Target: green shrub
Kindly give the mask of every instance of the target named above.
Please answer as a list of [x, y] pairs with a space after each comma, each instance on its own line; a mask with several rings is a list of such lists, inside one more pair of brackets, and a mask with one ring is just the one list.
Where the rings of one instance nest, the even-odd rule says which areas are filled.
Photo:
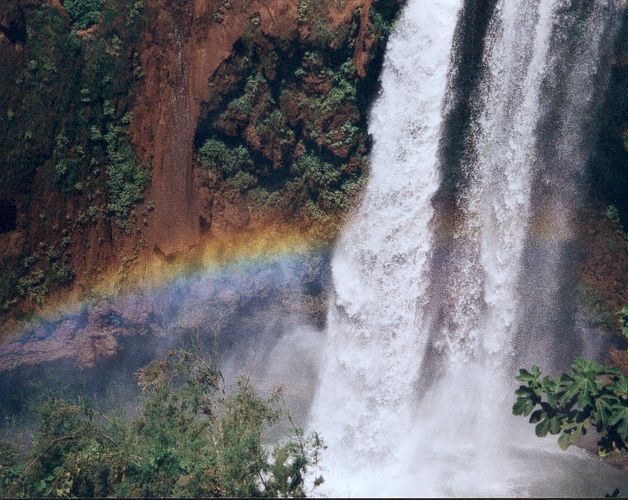
[[303, 23], [307, 21], [308, 17], [309, 4], [309, 0], [299, 0], [298, 11], [298, 19], [300, 23]]
[[265, 189], [264, 188], [256, 187], [248, 193], [251, 200], [260, 205], [265, 205], [270, 207], [279, 204], [282, 199], [281, 193], [276, 191], [272, 192], [272, 193]]
[[64, 191], [70, 191], [76, 187], [81, 176], [81, 168], [86, 160], [86, 156], [83, 147], [79, 145], [70, 145], [69, 141], [65, 135], [61, 134], [55, 139], [55, 146], [53, 152], [53, 158], [56, 177], [58, 182]]
[[205, 168], [212, 170], [220, 175], [225, 176], [234, 175], [237, 171], [249, 168], [253, 165], [251, 158], [247, 149], [243, 146], [230, 147], [220, 140], [209, 138], [203, 145], [198, 152], [201, 163]]
[[76, 26], [81, 29], [84, 29], [99, 22], [103, 6], [102, 4], [102, 0], [64, 0], [63, 5]]
[[588, 427], [594, 427], [599, 435], [598, 447], [601, 456], [605, 456], [616, 450], [626, 450], [628, 439], [628, 377], [615, 368], [605, 367], [592, 360], [578, 359], [572, 365], [572, 370], [557, 377], [543, 377], [539, 368], [535, 366], [529, 371], [521, 368], [517, 380], [525, 383], [516, 392], [517, 400], [513, 407], [513, 415], [528, 416], [530, 423], [536, 424], [535, 430], [538, 437], [544, 437], [548, 434], [559, 435], [558, 443], [562, 450], [574, 444], [587, 432]]
[[226, 183], [235, 189], [240, 192], [244, 192], [254, 188], [257, 184], [258, 180], [255, 176], [247, 172], [239, 171], [232, 177]]
[[[339, 220], [340, 214], [348, 208], [366, 168], [363, 159], [369, 148], [364, 119], [376, 84], [374, 73], [384, 46], [377, 43], [371, 51], [369, 63], [365, 68], [366, 77], [359, 75], [353, 60], [354, 44], [360, 29], [358, 12], [354, 13], [353, 22], [335, 31], [327, 22], [328, 8], [345, 9], [345, 0], [334, 0], [330, 3], [300, 0], [297, 4], [298, 20], [307, 35], [306, 44], [296, 47], [279, 43], [259, 30], [259, 18], [251, 18], [234, 56], [225, 62], [225, 69], [235, 78], [231, 88], [219, 91], [207, 104], [206, 119], [198, 128], [201, 147], [196, 151], [204, 168], [214, 171], [228, 189], [234, 188], [246, 193], [252, 202], [306, 215], [324, 224]], [[376, 2], [371, 10], [371, 36], [384, 42], [402, 2]], [[219, 73], [209, 81], [212, 88], [221, 89]]]
[[[108, 124], [107, 131], [104, 137], [109, 164], [106, 170], [107, 174], [108, 201], [107, 208], [108, 213], [116, 217], [117, 224], [128, 232], [129, 228], [127, 220], [133, 206], [143, 200], [143, 194], [151, 178], [151, 172], [140, 165], [129, 139], [125, 125], [119, 125], [114, 123]], [[128, 122], [129, 116], [123, 122]]]
[[17, 292], [20, 297], [25, 297], [39, 304], [42, 304], [48, 292], [48, 285], [45, 273], [40, 269], [35, 269], [26, 276], [22, 277], [17, 284]]
[[65, 496], [98, 497], [194, 497], [230, 496], [299, 497], [306, 494], [304, 479], [311, 468], [317, 466], [319, 450], [324, 446], [316, 434], [306, 439], [301, 430], [294, 428], [294, 437], [270, 448], [264, 442], [264, 433], [279, 420], [280, 412], [276, 407], [283, 400], [279, 391], [268, 401], [259, 398], [244, 379], [233, 395], [227, 395], [221, 384], [221, 375], [199, 355], [180, 351], [152, 363], [138, 372], [138, 381], [142, 391], [140, 413], [134, 418], [98, 414], [85, 403], [49, 399], [40, 406], [39, 425], [27, 453], [20, 457], [10, 446], [0, 445], [0, 496], [60, 497]]
[[292, 172], [297, 176], [301, 178], [304, 183], [312, 192], [317, 193], [322, 189], [330, 186], [338, 182], [341, 178], [341, 174], [339, 170], [331, 164], [323, 161], [317, 156], [312, 154], [305, 154], [294, 163], [292, 167]]
[[341, 104], [355, 102], [357, 98], [357, 93], [356, 80], [357, 70], [351, 58], [342, 64], [336, 71], [328, 70], [330, 74], [333, 84], [331, 91], [325, 96], [323, 104], [324, 109], [328, 110], [332, 110]]
[[243, 95], [235, 99], [229, 103], [227, 111], [236, 111], [245, 114], [251, 113], [256, 105], [258, 105], [265, 100], [260, 98], [268, 93], [268, 85], [265, 78], [259, 73], [253, 73], [247, 80]]
[[257, 124], [256, 128], [257, 132], [263, 140], [270, 140], [274, 143], [283, 146], [294, 141], [294, 134], [287, 125], [285, 118], [280, 109], [272, 111], [272, 112]]
[[625, 306], [615, 314], [618, 316], [618, 321], [621, 333], [624, 337], [628, 338], [628, 305]]

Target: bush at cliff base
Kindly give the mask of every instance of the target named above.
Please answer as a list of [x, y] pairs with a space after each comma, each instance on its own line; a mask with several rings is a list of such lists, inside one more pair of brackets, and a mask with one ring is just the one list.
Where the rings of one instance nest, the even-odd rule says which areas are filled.
[[[277, 409], [283, 398], [279, 390], [268, 400], [259, 399], [246, 380], [241, 380], [234, 394], [226, 394], [220, 373], [203, 358], [185, 351], [177, 351], [166, 358], [155, 361], [138, 372], [137, 377], [142, 393], [136, 417], [111, 416], [96, 412], [84, 401], [72, 402], [49, 398], [40, 405], [38, 426], [27, 449], [21, 450], [7, 443], [0, 444], [0, 496], [23, 497], [102, 497], [113, 496], [136, 497], [207, 496], [306, 496], [305, 479], [317, 465], [322, 443], [316, 434], [305, 437], [302, 431], [293, 426], [294, 436], [273, 447], [264, 443], [264, 433], [280, 419], [281, 411]], [[315, 489], [323, 480], [318, 477], [311, 487]]]

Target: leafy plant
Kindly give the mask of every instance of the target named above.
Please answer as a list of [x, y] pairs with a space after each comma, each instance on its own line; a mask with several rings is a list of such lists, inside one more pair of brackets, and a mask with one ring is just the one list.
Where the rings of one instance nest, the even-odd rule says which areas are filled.
[[226, 183], [239, 192], [244, 192], [254, 188], [259, 180], [255, 176], [247, 172], [239, 171], [232, 177]]
[[628, 438], [628, 377], [615, 368], [605, 367], [592, 360], [578, 359], [572, 365], [570, 372], [556, 377], [542, 376], [541, 370], [535, 365], [531, 370], [521, 369], [516, 380], [526, 383], [516, 390], [517, 399], [513, 407], [513, 415], [528, 416], [530, 423], [536, 424], [535, 431], [537, 436], [544, 437], [548, 434], [559, 435], [558, 443], [562, 450], [574, 444], [586, 433], [589, 427], [594, 427], [600, 437], [598, 445], [600, 455], [605, 456], [615, 450], [625, 450]]
[[84, 29], [98, 22], [100, 18], [101, 12], [103, 7], [102, 0], [64, 0], [63, 4], [66, 10], [78, 28]]
[[[372, 46], [364, 67], [356, 68], [353, 57], [362, 19], [357, 9], [351, 22], [337, 28], [329, 24], [331, 9], [346, 9], [345, 0], [322, 2], [299, 0], [296, 5], [305, 43], [294, 46], [279, 43], [261, 30], [259, 16], [251, 18], [232, 58], [226, 61], [222, 70], [210, 79], [210, 84], [216, 91], [208, 102], [205, 117], [197, 129], [196, 144], [203, 145], [196, 150], [201, 165], [212, 171], [225, 189], [237, 189], [252, 202], [296, 214], [309, 224], [319, 226], [321, 237], [328, 238], [335, 234], [343, 214], [347, 210], [368, 167], [367, 156], [370, 147], [365, 118], [376, 87], [376, 70], [381, 62], [383, 45], [401, 5], [399, 1], [373, 3], [370, 17]], [[220, 79], [228, 73], [233, 82], [226, 89]]]
[[[298, 497], [306, 495], [305, 477], [312, 467], [316, 467], [323, 444], [316, 434], [306, 438], [302, 431], [293, 426], [294, 436], [281, 444], [270, 447], [264, 443], [264, 434], [280, 417], [279, 403], [283, 401], [280, 391], [267, 401], [256, 396], [247, 380], [241, 380], [234, 394], [228, 396], [219, 372], [200, 355], [185, 351], [177, 351], [148, 365], [137, 373], [141, 394], [139, 415], [132, 419], [95, 412], [85, 401], [71, 402], [48, 398], [40, 407], [40, 421], [28, 454], [20, 456], [13, 447], [0, 443], [0, 496], [61, 497], [71, 496], [92, 497], [192, 497], [229, 496]], [[315, 486], [323, 480], [318, 477]]]
[[127, 134], [126, 125], [130, 120], [130, 115], [122, 121], [123, 125], [119, 125], [115, 122], [109, 123], [104, 137], [109, 164], [107, 168], [108, 179], [107, 184], [109, 198], [107, 207], [107, 211], [116, 217], [116, 221], [119, 226], [128, 231], [128, 224], [127, 220], [133, 205], [143, 200], [143, 194], [151, 178], [151, 172], [140, 165]]
[[608, 205], [606, 213], [606, 217], [611, 221], [617, 224], [619, 224], [620, 223], [620, 219], [619, 212], [616, 206], [612, 205]]
[[53, 159], [55, 163], [55, 172], [57, 179], [64, 191], [68, 192], [77, 187], [80, 178], [82, 165], [85, 163], [86, 157], [83, 148], [79, 145], [75, 146], [71, 146], [66, 136], [61, 134], [56, 137], [55, 146], [53, 152]]
[[233, 175], [239, 170], [247, 169], [253, 165], [248, 150], [243, 146], [229, 147], [223, 142], [217, 139], [209, 138], [203, 145], [198, 152], [201, 163], [207, 169], [213, 170], [220, 175], [225, 176]]
[[615, 314], [618, 316], [618, 322], [620, 326], [620, 331], [624, 337], [628, 338], [628, 305], [625, 306]]
[[306, 154], [293, 164], [292, 171], [296, 176], [300, 177], [308, 188], [314, 192], [318, 192], [319, 188], [327, 188], [336, 183], [340, 180], [341, 175], [340, 171], [331, 164], [323, 161], [318, 156], [311, 154]]

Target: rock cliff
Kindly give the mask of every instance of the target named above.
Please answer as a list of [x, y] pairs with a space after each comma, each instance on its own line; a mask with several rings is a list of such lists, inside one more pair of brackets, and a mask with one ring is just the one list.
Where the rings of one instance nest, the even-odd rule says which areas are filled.
[[[375, 89], [385, 38], [401, 2], [362, 0], [296, 1], [159, 0], [154, 2], [106, 0], [98, 12], [67, 11], [58, 0], [11, 0], [0, 6], [0, 52], [9, 69], [0, 77], [0, 141], [3, 178], [0, 182], [0, 256], [4, 267], [0, 284], [0, 305], [5, 315], [4, 330], [11, 330], [12, 319], [52, 302], [87, 293], [106, 278], [119, 284], [131, 275], [140, 281], [153, 267], [193, 259], [210, 243], [230, 240], [235, 233], [254, 236], [261, 230], [280, 225], [284, 231], [308, 234], [317, 226], [315, 238], [333, 240], [337, 225], [367, 165], [366, 114]], [[246, 125], [246, 152], [263, 171], [269, 161], [272, 171], [254, 192], [198, 160], [212, 117], [225, 110], [257, 74], [263, 75], [265, 94], [255, 95], [254, 100], [267, 100]], [[300, 157], [316, 162], [307, 175], [290, 168]], [[286, 203], [269, 203], [267, 198], [275, 192], [281, 197], [297, 188], [301, 193]], [[295, 71], [309, 84], [308, 95], [295, 94]], [[336, 184], [332, 186], [315, 177], [325, 168]], [[291, 137], [288, 145], [270, 126], [279, 120], [282, 134]], [[321, 128], [318, 139], [300, 130], [308, 126]], [[298, 101], [307, 98], [310, 107], [303, 107]], [[333, 200], [319, 204], [319, 195]], [[335, 101], [322, 99], [331, 91]], [[283, 150], [281, 159], [272, 150]], [[300, 186], [286, 185], [296, 179]]]

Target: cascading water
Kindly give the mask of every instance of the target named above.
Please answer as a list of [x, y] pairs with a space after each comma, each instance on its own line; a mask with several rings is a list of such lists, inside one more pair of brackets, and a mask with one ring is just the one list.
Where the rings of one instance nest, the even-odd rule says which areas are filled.
[[[543, 489], [543, 454], [552, 453], [554, 462], [575, 459], [573, 455], [554, 455], [555, 444], [537, 441], [511, 414], [513, 369], [519, 361], [514, 349], [524, 310], [535, 295], [521, 292], [534, 285], [525, 281], [526, 247], [532, 236], [531, 222], [544, 180], [559, 195], [552, 198], [564, 227], [570, 223], [586, 153], [581, 141], [587, 114], [592, 112], [596, 86], [603, 85], [604, 56], [594, 59], [612, 39], [620, 13], [620, 2], [599, 0], [584, 8], [566, 0], [498, 0], [485, 37], [482, 78], [474, 94], [466, 151], [460, 161], [465, 183], [458, 200], [458, 220], [445, 266], [431, 267], [435, 252], [433, 197], [441, 185], [439, 145], [451, 92], [451, 75], [461, 69], [449, 68], [458, 19], [465, 6], [463, 0], [409, 1], [390, 40], [382, 80], [382, 93], [371, 114], [371, 131], [374, 137], [372, 171], [363, 200], [341, 238], [333, 262], [334, 302], [330, 308], [318, 391], [311, 411], [310, 426], [320, 432], [330, 447], [324, 458], [328, 490], [338, 495], [467, 495], [562, 494], [571, 463], [564, 462], [551, 480], [559, 489]], [[562, 189], [551, 169], [547, 140], [542, 140], [542, 128], [554, 119], [559, 132], [549, 142], [562, 156], [558, 175], [564, 180]], [[558, 274], [564, 233], [557, 232], [557, 244], [537, 258], [550, 262], [545, 269]], [[558, 86], [560, 55], [573, 48], [575, 65], [563, 72], [577, 81]], [[558, 87], [564, 98], [561, 108], [549, 113], [553, 87]], [[566, 31], [564, 18], [578, 17], [571, 28], [580, 30], [578, 45]], [[444, 304], [435, 307], [427, 292], [436, 287]], [[533, 459], [522, 450], [533, 450]]]
[[332, 265], [337, 304], [329, 311], [328, 346], [318, 396], [312, 411], [312, 426], [324, 432], [326, 438], [334, 447], [328, 466], [329, 474], [359, 478], [365, 495], [377, 488], [377, 483], [369, 484], [369, 475], [374, 460], [382, 470], [395, 468], [404, 458], [400, 455], [406, 432], [412, 426], [412, 403], [417, 370], [424, 347], [416, 326], [421, 320], [421, 302], [426, 288], [428, 260], [432, 242], [429, 225], [434, 213], [431, 200], [439, 185], [438, 164], [438, 140], [442, 123], [450, 54], [458, 14], [463, 0], [436, 0], [427, 9], [422, 1], [411, 2], [405, 10], [390, 41], [382, 80], [383, 94], [376, 104], [371, 117], [371, 131], [376, 139], [372, 155], [372, 171], [361, 207], [342, 237]]

